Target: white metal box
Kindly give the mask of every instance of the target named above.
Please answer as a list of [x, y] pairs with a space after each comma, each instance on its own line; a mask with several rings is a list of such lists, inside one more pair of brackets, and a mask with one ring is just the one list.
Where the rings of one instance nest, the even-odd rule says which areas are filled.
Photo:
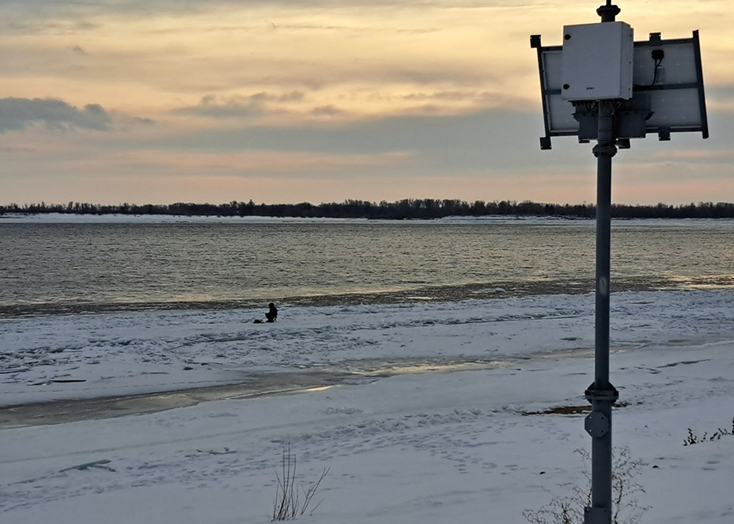
[[565, 26], [562, 59], [562, 86], [561, 99], [569, 101], [578, 101], [620, 99], [628, 100], [632, 97], [633, 79], [633, 28], [622, 21], [590, 24]]

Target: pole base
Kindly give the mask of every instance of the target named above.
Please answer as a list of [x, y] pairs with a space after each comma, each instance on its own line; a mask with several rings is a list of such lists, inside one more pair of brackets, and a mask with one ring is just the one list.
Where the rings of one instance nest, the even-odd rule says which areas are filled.
[[611, 515], [608, 509], [604, 508], [590, 507], [584, 507], [584, 524], [611, 524]]

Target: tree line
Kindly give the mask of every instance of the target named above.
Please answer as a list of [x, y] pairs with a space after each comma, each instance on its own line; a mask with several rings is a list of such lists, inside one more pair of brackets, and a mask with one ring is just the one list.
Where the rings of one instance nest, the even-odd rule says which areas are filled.
[[[0, 205], [0, 215], [9, 213], [22, 214], [45, 214], [50, 213], [106, 215], [110, 214], [133, 215], [160, 215], [241, 217], [252, 216], [310, 218], [419, 219], [434, 219], [452, 216], [463, 217], [504, 216], [548, 216], [578, 218], [593, 218], [596, 214], [596, 207], [592, 204], [551, 204], [528, 201], [497, 201], [487, 202], [480, 200], [471, 202], [455, 199], [405, 199], [393, 202], [382, 201], [378, 203], [368, 201], [348, 199], [342, 202], [323, 203], [273, 204], [234, 201], [220, 204], [198, 203], [146, 204], [128, 204], [108, 205], [74, 202], [63, 204], [16, 204]], [[616, 204], [612, 205], [612, 216], [616, 218], [734, 218], [734, 203], [701, 202], [682, 205], [670, 205], [661, 203], [654, 205], [636, 205]]]

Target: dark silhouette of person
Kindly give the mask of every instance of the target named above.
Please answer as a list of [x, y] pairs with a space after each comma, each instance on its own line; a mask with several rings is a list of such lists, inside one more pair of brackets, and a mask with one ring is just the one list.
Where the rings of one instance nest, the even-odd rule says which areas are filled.
[[265, 315], [268, 323], [269, 322], [275, 322], [277, 318], [278, 312], [277, 308], [275, 307], [274, 303], [269, 303], [269, 310]]

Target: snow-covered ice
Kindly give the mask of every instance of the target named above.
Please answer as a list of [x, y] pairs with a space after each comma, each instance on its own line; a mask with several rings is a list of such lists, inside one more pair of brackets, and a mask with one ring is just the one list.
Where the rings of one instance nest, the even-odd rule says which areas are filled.
[[[583, 465], [574, 450], [590, 447], [581, 415], [536, 414], [551, 408], [584, 406], [583, 391], [593, 379], [593, 295], [559, 295], [441, 303], [283, 309], [276, 325], [254, 325], [247, 310], [125, 313], [24, 318], [0, 321], [0, 399], [5, 406], [31, 402], [149, 392], [239, 382], [253, 373], [355, 373], [365, 380], [290, 394], [221, 400], [148, 414], [0, 430], [0, 520], [4, 523], [268, 523], [275, 494], [275, 472], [284, 446], [289, 443], [304, 481], [315, 478], [325, 466], [331, 469], [318, 492], [323, 504], [302, 523], [522, 523], [522, 510], [538, 508], [572, 484], [584, 484]], [[642, 523], [728, 523], [734, 521], [734, 436], [683, 447], [689, 427], [698, 435], [731, 428], [734, 411], [734, 290], [621, 293], [612, 296], [612, 379], [625, 406], [615, 410], [615, 446], [628, 446], [633, 457], [642, 460], [640, 503], [648, 508]], [[98, 460], [96, 467], [74, 468]]]

